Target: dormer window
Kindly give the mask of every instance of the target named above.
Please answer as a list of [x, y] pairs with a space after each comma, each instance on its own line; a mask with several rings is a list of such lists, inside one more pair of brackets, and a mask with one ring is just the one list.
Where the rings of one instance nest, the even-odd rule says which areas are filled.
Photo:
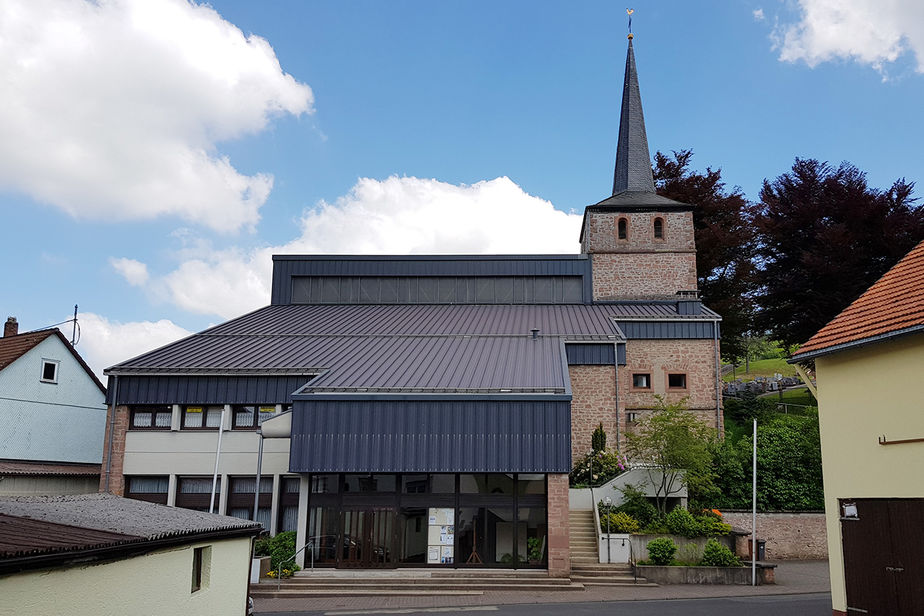
[[622, 240], [626, 240], [628, 236], [628, 222], [626, 218], [619, 218], [617, 224], [617, 239]]
[[41, 382], [56, 384], [57, 382], [59, 361], [54, 360], [42, 359], [42, 365]]
[[662, 218], [655, 218], [653, 223], [654, 239], [664, 239], [664, 222]]

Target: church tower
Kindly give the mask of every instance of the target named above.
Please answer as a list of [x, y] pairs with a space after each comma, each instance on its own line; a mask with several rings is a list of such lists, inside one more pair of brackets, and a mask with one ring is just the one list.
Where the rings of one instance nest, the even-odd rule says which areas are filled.
[[655, 191], [631, 34], [629, 35], [613, 188], [611, 196], [585, 209], [580, 241], [582, 252], [592, 257], [593, 301], [677, 299], [678, 295], [695, 297], [697, 286], [692, 206], [659, 196]]

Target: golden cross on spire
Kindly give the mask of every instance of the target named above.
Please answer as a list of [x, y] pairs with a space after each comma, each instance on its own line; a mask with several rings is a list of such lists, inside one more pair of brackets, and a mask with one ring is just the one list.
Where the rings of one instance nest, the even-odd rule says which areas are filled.
[[628, 17], [628, 39], [633, 39], [632, 28], [632, 14], [634, 13], [634, 9], [628, 8], [626, 10]]

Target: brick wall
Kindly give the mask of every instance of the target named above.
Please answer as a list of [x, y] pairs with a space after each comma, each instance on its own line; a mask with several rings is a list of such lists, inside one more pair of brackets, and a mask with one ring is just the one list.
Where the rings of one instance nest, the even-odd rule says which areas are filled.
[[[716, 398], [715, 349], [713, 339], [691, 340], [629, 340], [626, 344], [627, 365], [619, 367], [619, 388], [622, 393], [625, 413], [633, 412], [640, 418], [645, 411], [654, 407], [656, 394], [664, 397], [667, 402], [672, 403], [688, 397], [688, 408], [699, 415], [706, 423], [722, 431], [721, 416], [718, 425], [715, 411]], [[669, 373], [685, 373], [687, 386], [685, 390], [672, 390], [668, 388], [668, 377]], [[633, 388], [633, 373], [649, 374], [651, 378], [651, 390], [641, 390]]]
[[[665, 251], [677, 251], [694, 252], [695, 248], [692, 212], [633, 212], [629, 213], [609, 212], [588, 212], [582, 242], [582, 253], [612, 253], [640, 251], [654, 252]], [[628, 236], [624, 241], [617, 238], [617, 220], [624, 217], [628, 222]], [[661, 218], [664, 222], [664, 239], [654, 239], [653, 223], [655, 218]]]
[[[828, 558], [825, 518], [824, 513], [757, 513], [757, 539], [766, 541], [766, 559], [771, 560], [804, 559], [824, 559]], [[723, 512], [725, 520], [735, 528], [749, 532], [751, 528], [751, 512]], [[736, 552], [740, 557], [748, 554], [750, 537], [738, 537], [736, 545]]]
[[570, 575], [569, 518], [569, 499], [568, 474], [548, 474], [548, 572], [551, 577], [566, 577]]
[[572, 392], [571, 419], [571, 437], [572, 459], [577, 460], [590, 450], [592, 433], [601, 422], [608, 437], [607, 445], [611, 448], [616, 447], [616, 421], [617, 411], [615, 367], [602, 365], [571, 365], [569, 369]]
[[110, 470], [108, 492], [120, 496], [124, 496], [124, 482], [123, 467], [125, 448], [125, 438], [129, 420], [129, 411], [127, 406], [116, 406], [115, 411], [115, 419], [113, 423], [111, 408], [107, 415], [106, 430], [104, 434], [103, 453], [99, 491], [106, 492], [106, 471], [108, 459], [108, 448], [110, 431], [114, 425], [111, 454], [112, 462]]
[[695, 253], [687, 253], [666, 252], [664, 253], [602, 253], [592, 254], [593, 286], [593, 300], [620, 299], [656, 299], [676, 296], [677, 291], [697, 289]]

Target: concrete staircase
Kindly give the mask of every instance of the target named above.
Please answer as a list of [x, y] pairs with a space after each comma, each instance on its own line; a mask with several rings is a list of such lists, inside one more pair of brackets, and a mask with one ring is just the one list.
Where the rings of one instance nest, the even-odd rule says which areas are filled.
[[358, 570], [317, 569], [296, 572], [291, 578], [279, 582], [272, 580], [250, 585], [250, 595], [254, 598], [287, 598], [389, 596], [451, 596], [482, 595], [486, 591], [526, 591], [530, 592], [583, 590], [583, 585], [574, 583], [566, 578], [550, 578], [546, 571], [493, 569], [475, 570], [470, 569], [437, 571], [420, 569]]
[[569, 515], [569, 525], [571, 561], [571, 580], [586, 587], [601, 586], [658, 586], [643, 578], [634, 576], [631, 565], [623, 563], [615, 564], [599, 564], [597, 537], [592, 510], [570, 510]]

